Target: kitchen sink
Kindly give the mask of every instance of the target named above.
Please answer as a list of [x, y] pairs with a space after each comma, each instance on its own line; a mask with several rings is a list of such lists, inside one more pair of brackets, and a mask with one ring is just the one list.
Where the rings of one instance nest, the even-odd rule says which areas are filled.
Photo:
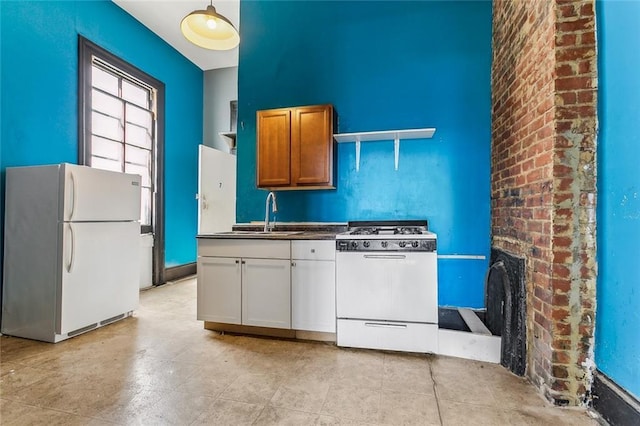
[[218, 231], [217, 235], [227, 235], [231, 236], [235, 235], [242, 236], [286, 236], [300, 234], [303, 232], [301, 231], [260, 231], [240, 230], [235, 231], [219, 232]]

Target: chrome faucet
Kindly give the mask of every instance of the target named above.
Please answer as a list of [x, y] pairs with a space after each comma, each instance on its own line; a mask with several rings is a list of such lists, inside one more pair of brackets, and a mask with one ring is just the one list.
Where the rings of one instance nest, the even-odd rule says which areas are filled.
[[269, 204], [270, 198], [272, 201], [272, 212], [276, 214], [277, 210], [276, 194], [270, 191], [266, 198], [265, 207], [265, 215], [264, 228], [264, 232], [270, 232], [275, 225], [275, 214], [274, 217], [273, 225], [270, 226], [269, 219]]

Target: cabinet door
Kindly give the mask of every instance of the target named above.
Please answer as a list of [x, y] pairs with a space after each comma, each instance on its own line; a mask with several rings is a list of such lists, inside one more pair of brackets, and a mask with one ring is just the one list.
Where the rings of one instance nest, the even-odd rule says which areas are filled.
[[247, 325], [291, 329], [291, 294], [290, 276], [291, 268], [289, 260], [275, 259], [243, 259], [242, 282], [242, 324]]
[[294, 260], [291, 271], [292, 283], [292, 329], [325, 332], [335, 332], [336, 317], [335, 304], [335, 262], [331, 261], [299, 260]]
[[293, 109], [293, 115], [291, 133], [291, 161], [292, 181], [293, 185], [333, 185], [333, 110], [331, 105], [318, 105], [320, 106], [301, 107]]
[[197, 263], [197, 319], [201, 320], [234, 324], [241, 324], [241, 268], [239, 259], [216, 257], [199, 257]]
[[291, 184], [290, 164], [291, 148], [291, 113], [289, 109], [279, 109], [275, 110], [257, 111], [257, 187], [268, 187], [287, 186]]

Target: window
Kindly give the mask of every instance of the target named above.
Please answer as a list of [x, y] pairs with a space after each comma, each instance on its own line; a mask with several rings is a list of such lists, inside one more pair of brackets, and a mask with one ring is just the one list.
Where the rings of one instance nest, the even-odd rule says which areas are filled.
[[156, 131], [155, 108], [156, 90], [137, 80], [99, 59], [93, 57], [91, 69], [91, 130], [89, 156], [87, 165], [97, 168], [141, 175], [141, 227], [151, 228], [152, 223], [152, 202], [154, 189], [155, 139]]
[[79, 72], [78, 76], [79, 106], [78, 132], [79, 136], [79, 163], [101, 169], [137, 174], [141, 176], [141, 233], [154, 233], [153, 276], [154, 283], [163, 283], [164, 253], [163, 212], [164, 208], [163, 183], [164, 113], [164, 96], [165, 88], [163, 83], [79, 35]]

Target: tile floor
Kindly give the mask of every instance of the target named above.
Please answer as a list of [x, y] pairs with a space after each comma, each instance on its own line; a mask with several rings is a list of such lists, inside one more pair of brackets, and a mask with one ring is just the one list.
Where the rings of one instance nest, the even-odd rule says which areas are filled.
[[220, 334], [203, 329], [202, 323], [195, 320], [195, 279], [190, 279], [142, 292], [139, 311], [133, 317], [54, 345], [5, 336], [0, 337], [0, 424], [7, 425], [45, 424], [50, 425], [172, 425], [366, 425], [598, 425], [582, 410], [554, 408], [541, 399], [531, 385], [497, 365], [439, 356], [386, 353], [376, 351], [340, 349], [330, 344], [277, 340]]

